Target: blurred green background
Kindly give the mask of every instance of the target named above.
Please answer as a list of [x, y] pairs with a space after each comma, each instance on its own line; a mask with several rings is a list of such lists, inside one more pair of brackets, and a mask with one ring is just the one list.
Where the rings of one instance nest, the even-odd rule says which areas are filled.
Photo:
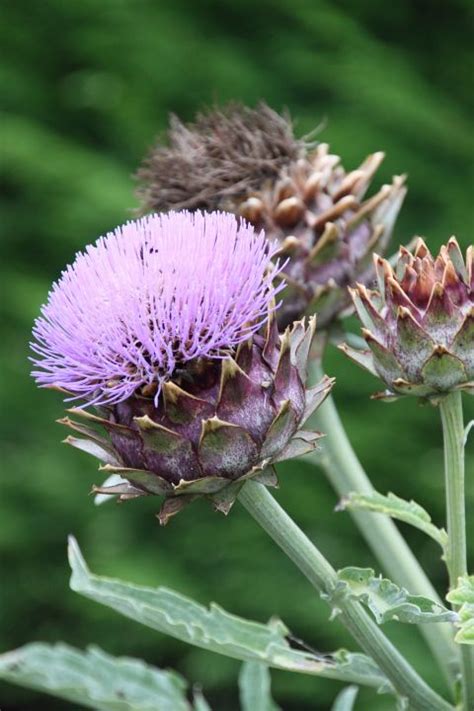
[[[389, 4], [343, 0], [211, 0], [162, 2], [121, 0], [3, 0], [1, 29], [2, 129], [2, 282], [1, 397], [2, 461], [0, 509], [0, 652], [33, 640], [63, 640], [81, 647], [93, 641], [111, 653], [140, 656], [157, 665], [175, 667], [193, 683], [200, 681], [215, 711], [237, 710], [237, 662], [196, 650], [142, 628], [69, 591], [65, 549], [67, 533], [74, 532], [95, 571], [150, 585], [165, 584], [206, 603], [213, 599], [231, 611], [262, 621], [279, 614], [295, 633], [323, 652], [352, 644], [336, 621], [328, 625], [326, 606], [314, 596], [307, 583], [237, 504], [227, 520], [199, 502], [162, 530], [153, 516], [158, 504], [151, 499], [96, 509], [87, 493], [100, 479], [92, 459], [58, 443], [66, 434], [54, 421], [64, 411], [58, 394], [37, 390], [29, 376], [28, 343], [31, 326], [51, 283], [79, 249], [129, 217], [134, 206], [132, 173], [172, 110], [188, 120], [201, 105], [235, 98], [253, 104], [263, 97], [277, 110], [288, 106], [302, 134], [325, 121], [324, 138], [352, 169], [369, 152], [383, 148], [387, 154], [378, 182], [400, 171], [409, 173], [409, 193], [395, 232], [394, 246], [417, 232], [427, 236], [433, 249], [454, 232], [465, 247], [472, 238], [472, 138], [468, 124], [472, 108], [471, 2], [404, 0]], [[367, 399], [377, 384], [333, 351], [328, 357], [328, 372], [338, 378], [335, 396], [358, 453], [379, 490], [415, 498], [431, 512], [436, 523], [443, 524], [442, 456], [437, 412], [406, 400], [390, 406]], [[333, 511], [337, 499], [321, 473], [302, 463], [282, 468], [279, 498], [336, 566], [375, 564], [347, 515]], [[276, 671], [272, 675], [275, 698], [286, 711], [328, 709], [341, 684]], [[387, 631], [437, 689], [442, 683], [416, 630], [387, 625]], [[3, 711], [67, 710], [72, 706], [6, 685], [0, 685], [0, 705]], [[435, 545], [412, 530], [403, 530], [442, 593], [447, 582]], [[363, 691], [356, 708], [376, 711], [393, 707], [385, 698]], [[473, 442], [471, 437], [468, 465], [471, 542], [473, 538]]]

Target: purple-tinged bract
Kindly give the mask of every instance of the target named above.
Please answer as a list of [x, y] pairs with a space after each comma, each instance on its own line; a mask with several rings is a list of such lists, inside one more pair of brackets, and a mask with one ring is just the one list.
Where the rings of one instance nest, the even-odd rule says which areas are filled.
[[404, 395], [412, 395], [436, 401], [451, 390], [462, 390], [474, 394], [474, 247], [469, 247], [464, 258], [456, 240], [453, 236], [434, 258], [422, 238], [418, 239], [413, 254], [403, 246], [393, 269], [388, 261], [374, 255], [378, 287], [373, 291], [359, 284], [351, 293], [357, 313], [364, 327], [363, 334], [368, 346], [368, 351], [359, 351], [345, 345], [341, 348], [357, 363], [382, 379], [389, 389], [375, 396], [389, 400]]
[[220, 358], [251, 335], [267, 320], [270, 303], [278, 290], [271, 285], [275, 270], [268, 267], [273, 252], [262, 231], [257, 234], [251, 226], [226, 213], [171, 213], [162, 215], [153, 215], [125, 224], [80, 253], [54, 286], [34, 328], [35, 376], [38, 383], [63, 389], [94, 404], [110, 404], [120, 402], [143, 388], [159, 391], [176, 369], [197, 358]]
[[272, 282], [280, 267], [271, 265], [273, 250], [263, 235], [229, 213], [182, 213], [155, 215], [128, 224], [89, 247], [62, 275], [35, 325], [36, 379], [42, 385], [62, 389], [96, 408], [97, 414], [83, 407], [68, 411], [73, 415], [60, 421], [82, 437], [69, 436], [66, 442], [101, 459], [102, 470], [121, 479], [96, 490], [101, 493], [117, 495], [123, 500], [145, 495], [160, 495], [166, 498], [159, 516], [162, 523], [195, 497], [203, 494], [212, 499], [216, 508], [227, 513], [243, 483], [251, 476], [267, 484], [275, 483], [274, 463], [315, 449], [319, 434], [301, 430], [303, 423], [328, 394], [333, 382], [327, 377], [310, 389], [305, 389], [306, 367], [315, 328], [314, 317], [307, 326], [298, 321], [280, 337], [273, 313], [277, 291]]

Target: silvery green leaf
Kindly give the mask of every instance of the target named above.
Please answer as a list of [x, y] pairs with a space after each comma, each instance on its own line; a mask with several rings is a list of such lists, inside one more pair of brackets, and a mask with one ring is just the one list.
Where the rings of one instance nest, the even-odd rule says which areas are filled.
[[373, 569], [367, 568], [347, 567], [338, 571], [339, 582], [334, 593], [334, 597], [337, 606], [337, 598], [347, 596], [355, 598], [368, 607], [379, 624], [392, 620], [413, 624], [433, 622], [453, 622], [457, 620], [457, 615], [452, 611], [424, 596], [412, 595], [388, 579], [376, 576]]
[[450, 591], [447, 596], [448, 601], [460, 607], [458, 614], [459, 618], [457, 624], [459, 630], [455, 637], [455, 641], [461, 644], [474, 644], [474, 576], [465, 576], [458, 579], [458, 587]]
[[359, 690], [357, 686], [352, 685], [343, 689], [337, 696], [331, 709], [331, 711], [353, 711], [355, 700], [357, 696]]
[[390, 682], [373, 661], [365, 655], [340, 650], [332, 654], [323, 655], [292, 647], [288, 638], [288, 630], [279, 619], [263, 624], [232, 615], [213, 603], [207, 608], [178, 593], [163, 587], [150, 588], [95, 575], [89, 571], [75, 539], [71, 537], [69, 543], [69, 558], [72, 571], [70, 585], [73, 590], [110, 608], [133, 620], [192, 645], [244, 661], [258, 661], [275, 668], [372, 686], [387, 691], [392, 691]]
[[388, 515], [393, 518], [409, 524], [417, 528], [432, 538], [445, 550], [447, 543], [447, 534], [445, 530], [437, 528], [431, 521], [431, 517], [420, 505], [413, 501], [407, 501], [391, 493], [386, 496], [376, 492], [368, 494], [351, 493], [343, 499], [338, 507], [339, 510], [364, 510]]
[[191, 707], [186, 698], [186, 682], [174, 672], [158, 670], [139, 660], [123, 657], [117, 658], [109, 655], [95, 647], [90, 647], [85, 653], [64, 644], [51, 645], [39, 643], [33, 643], [0, 656], [0, 679], [24, 687], [44, 692], [56, 697], [99, 711], [184, 711], [191, 711]]
[[278, 707], [272, 699], [271, 694], [271, 682], [269, 670], [267, 666], [259, 662], [246, 662], [242, 665], [239, 677], [239, 693], [240, 697], [241, 711], [279, 711]]

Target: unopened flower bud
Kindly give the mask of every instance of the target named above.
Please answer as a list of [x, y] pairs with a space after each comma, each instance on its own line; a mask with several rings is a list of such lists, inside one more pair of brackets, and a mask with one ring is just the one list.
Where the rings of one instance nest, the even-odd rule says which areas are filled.
[[453, 236], [434, 259], [423, 240], [418, 240], [413, 254], [405, 248], [401, 248], [394, 268], [385, 260], [375, 255], [374, 259], [378, 286], [373, 292], [361, 284], [351, 291], [352, 297], [369, 350], [358, 351], [346, 345], [341, 347], [353, 360], [382, 379], [389, 390], [376, 396], [391, 399], [401, 395], [413, 395], [434, 400], [453, 390], [464, 390], [474, 394], [474, 254], [472, 246], [468, 248], [465, 261], [456, 240]]

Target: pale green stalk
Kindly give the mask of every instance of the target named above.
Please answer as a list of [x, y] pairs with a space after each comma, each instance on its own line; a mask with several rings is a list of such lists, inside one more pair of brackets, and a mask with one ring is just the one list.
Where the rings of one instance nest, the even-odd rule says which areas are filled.
[[[385, 573], [397, 584], [404, 587], [412, 594], [422, 595], [442, 604], [436, 591], [394, 523], [388, 516], [364, 511], [350, 511], [352, 517]], [[367, 494], [373, 493], [374, 489], [358, 458], [353, 449], [338, 414], [333, 398], [329, 396], [312, 417], [308, 429], [317, 429], [324, 433], [325, 437], [322, 443], [323, 451], [312, 456], [314, 463], [323, 468], [332, 486], [341, 498], [352, 492]], [[446, 623], [434, 625], [420, 625], [419, 628], [449, 683], [454, 680], [458, 665], [451, 627]], [[322, 370], [319, 364], [314, 361], [310, 364], [311, 379], [314, 383], [322, 377]]]
[[[453, 707], [430, 688], [386, 637], [357, 601], [347, 597], [338, 597], [337, 606], [341, 611], [338, 617], [364, 651], [372, 657], [391, 682], [399, 696], [408, 700], [410, 709], [414, 711], [453, 711]], [[253, 517], [297, 566], [319, 593], [325, 593], [331, 599], [338, 581], [337, 573], [317, 548], [286, 513], [263, 485], [250, 481], [244, 485], [239, 496], [239, 500]]]
[[[441, 401], [440, 410], [443, 430], [446, 498], [448, 544], [446, 560], [448, 569], [451, 588], [457, 587], [458, 577], [467, 575], [467, 559], [464, 472], [465, 468], [464, 457], [465, 436], [464, 431], [462, 403], [462, 397], [460, 392], [452, 392]], [[461, 644], [463, 699], [463, 708], [467, 711], [474, 709], [474, 650], [472, 646]]]

